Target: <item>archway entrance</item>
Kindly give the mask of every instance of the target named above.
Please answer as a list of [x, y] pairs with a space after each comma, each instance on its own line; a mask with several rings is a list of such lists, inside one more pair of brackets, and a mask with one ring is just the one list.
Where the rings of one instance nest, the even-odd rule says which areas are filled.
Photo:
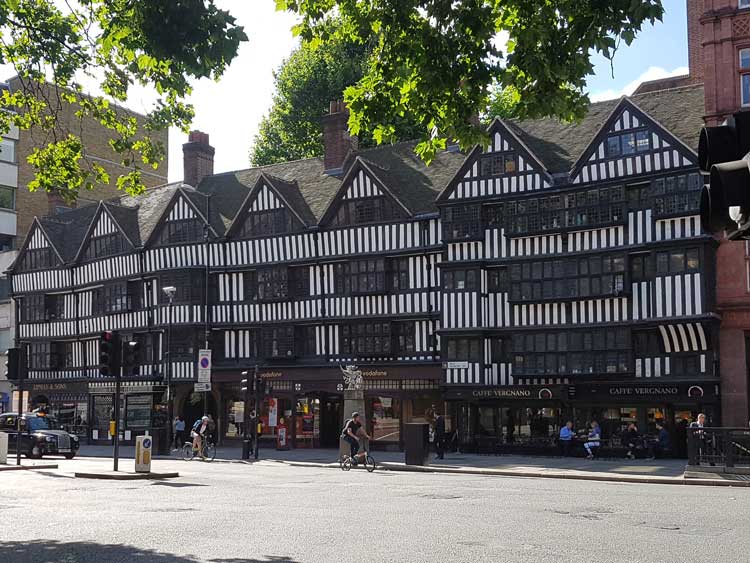
[[206, 393], [206, 408], [204, 413], [203, 401], [204, 403], [204, 393], [191, 392], [184, 401], [181, 411], [174, 414], [183, 416], [186, 423], [186, 430], [189, 430], [195, 421], [205, 414], [210, 414], [218, 424], [218, 411], [216, 401], [212, 393]]

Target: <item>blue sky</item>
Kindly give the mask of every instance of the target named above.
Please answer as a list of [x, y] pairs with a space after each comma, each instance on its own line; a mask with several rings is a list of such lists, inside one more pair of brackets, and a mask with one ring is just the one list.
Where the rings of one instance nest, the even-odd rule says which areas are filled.
[[[209, 133], [211, 143], [216, 149], [215, 172], [243, 169], [249, 166], [249, 150], [261, 118], [271, 106], [273, 89], [273, 71], [298, 43], [289, 30], [296, 21], [292, 15], [275, 11], [275, 0], [218, 0], [217, 4], [237, 17], [238, 22], [246, 28], [250, 41], [242, 46], [238, 56], [219, 83], [203, 80], [195, 84], [191, 100], [197, 110], [193, 127]], [[666, 11], [663, 22], [646, 28], [630, 47], [622, 46], [615, 56], [615, 73], [612, 79], [609, 62], [600, 56], [595, 57], [596, 75], [588, 78], [589, 90], [593, 100], [612, 98], [631, 93], [640, 81], [687, 72], [687, 50], [685, 0], [663, 0]], [[182, 179], [182, 144], [188, 139], [180, 131], [170, 130], [169, 175], [171, 181]], [[132, 109], [145, 111], [149, 107], [131, 103]]]
[[645, 28], [636, 38], [631, 46], [622, 45], [614, 57], [614, 79], [610, 66], [610, 62], [599, 54], [593, 59], [596, 74], [588, 78], [588, 89], [593, 99], [605, 99], [631, 93], [637, 84], [645, 80], [686, 73], [688, 64], [687, 41], [686, 0], [663, 0], [665, 11], [663, 22]]

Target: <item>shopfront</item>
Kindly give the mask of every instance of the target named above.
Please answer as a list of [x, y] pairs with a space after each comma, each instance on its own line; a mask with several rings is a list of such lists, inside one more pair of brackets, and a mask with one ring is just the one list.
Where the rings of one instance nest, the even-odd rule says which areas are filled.
[[[260, 375], [266, 383], [267, 394], [263, 398], [259, 411], [263, 441], [275, 440], [280, 428], [285, 428], [291, 448], [337, 448], [343, 422], [351, 413], [344, 413], [344, 385], [340, 369], [327, 367], [296, 368], [261, 368]], [[411, 422], [426, 422], [433, 406], [442, 404], [438, 380], [440, 373], [440, 366], [391, 367], [392, 366], [361, 366], [365, 404], [364, 415], [369, 433], [373, 436], [372, 449], [399, 449], [402, 445], [403, 424]], [[218, 383], [223, 409], [223, 440], [242, 438], [245, 408], [239, 384], [240, 373], [214, 373], [214, 381]], [[250, 411], [255, 408], [251, 402]]]
[[66, 432], [78, 435], [80, 439], [85, 439], [88, 433], [88, 423], [89, 417], [88, 410], [89, 400], [87, 382], [66, 382], [64, 383], [34, 383], [29, 386], [30, 409], [44, 408]]
[[[134, 445], [136, 436], [145, 434], [147, 431], [151, 434], [168, 427], [167, 407], [163, 402], [165, 388], [159, 382], [123, 382], [121, 390], [119, 426], [121, 445]], [[113, 383], [94, 382], [89, 384], [89, 410], [88, 439], [90, 443], [102, 445], [111, 443], [110, 422], [114, 417], [115, 391]]]
[[677, 456], [685, 456], [686, 429], [700, 411], [706, 414], [710, 425], [720, 425], [719, 398], [719, 385], [715, 380], [671, 383], [586, 383], [548, 387], [524, 386], [471, 389], [448, 389], [445, 394], [458, 425], [458, 447], [468, 451], [491, 451], [499, 453], [549, 453], [556, 450], [559, 430], [567, 421], [572, 421], [575, 430], [584, 433], [591, 422], [596, 421], [601, 425], [603, 441], [615, 448], [621, 446], [620, 437], [633, 422], [643, 436], [657, 436], [656, 424], [661, 424], [670, 432]]

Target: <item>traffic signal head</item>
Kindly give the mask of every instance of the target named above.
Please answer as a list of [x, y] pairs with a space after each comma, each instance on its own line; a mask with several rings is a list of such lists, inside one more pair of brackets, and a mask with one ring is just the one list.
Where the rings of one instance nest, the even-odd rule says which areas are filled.
[[118, 356], [119, 348], [119, 335], [114, 331], [105, 331], [100, 335], [99, 352], [99, 371], [100, 375], [108, 377], [119, 375], [119, 360]]
[[703, 187], [700, 204], [701, 222], [704, 230], [711, 233], [729, 231], [729, 238], [742, 238], [749, 232], [750, 210], [750, 161], [746, 160], [750, 151], [750, 112], [737, 112], [723, 126], [704, 127], [700, 132], [698, 158], [701, 171], [709, 174], [709, 184]]
[[18, 381], [19, 375], [20, 362], [19, 362], [21, 350], [20, 348], [11, 348], [6, 351], [5, 376], [10, 381]]
[[126, 375], [135, 376], [139, 375], [139, 358], [140, 344], [137, 340], [123, 341], [123, 365]]

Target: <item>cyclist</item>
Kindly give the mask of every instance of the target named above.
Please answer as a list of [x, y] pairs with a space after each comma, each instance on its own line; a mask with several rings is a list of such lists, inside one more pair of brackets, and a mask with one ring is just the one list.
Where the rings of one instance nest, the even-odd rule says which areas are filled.
[[193, 452], [199, 452], [202, 458], [203, 457], [202, 442], [209, 431], [209, 417], [204, 415], [202, 418], [197, 420], [193, 425], [191, 432], [191, 436], [193, 439]]
[[[358, 457], [365, 456], [366, 452], [359, 453], [358, 455], [360, 438], [358, 434], [363, 425], [360, 420], [360, 416], [358, 412], [353, 412], [350, 419], [347, 420], [342, 431], [342, 437], [350, 446], [350, 455], [353, 464], [356, 464]], [[370, 439], [370, 437], [363, 429], [363, 434], [365, 438]]]

